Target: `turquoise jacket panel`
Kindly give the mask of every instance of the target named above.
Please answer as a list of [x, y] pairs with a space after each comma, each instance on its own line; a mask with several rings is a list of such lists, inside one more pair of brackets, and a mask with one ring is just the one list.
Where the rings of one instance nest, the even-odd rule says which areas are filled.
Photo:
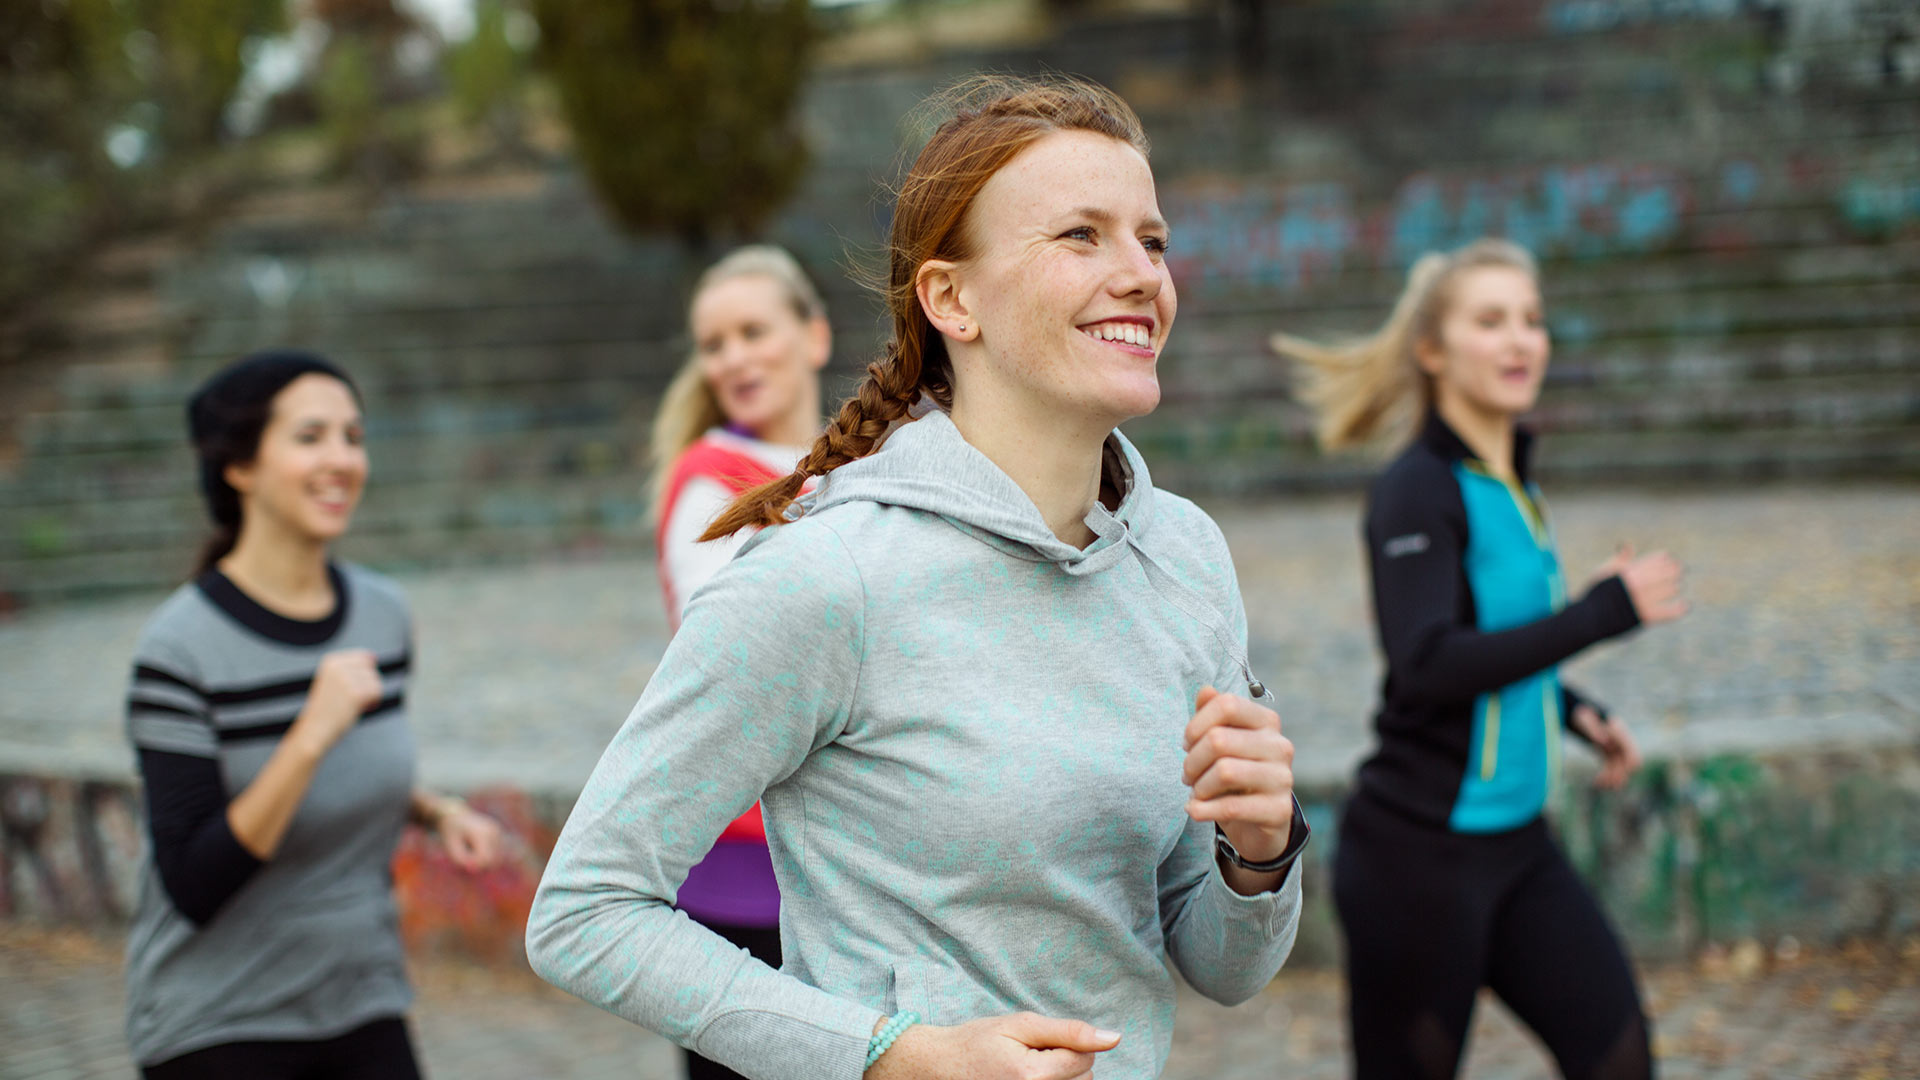
[[[1449, 823], [1456, 832], [1479, 833], [1502, 831], [1524, 824], [1540, 814], [1558, 774], [1562, 718], [1557, 664], [1474, 699], [1471, 755]], [[1565, 606], [1565, 588], [1551, 533], [1537, 488], [1512, 484], [1492, 475], [1476, 462], [1464, 459], [1453, 464], [1469, 523], [1464, 565], [1480, 631], [1495, 632], [1529, 624], [1554, 614]]]

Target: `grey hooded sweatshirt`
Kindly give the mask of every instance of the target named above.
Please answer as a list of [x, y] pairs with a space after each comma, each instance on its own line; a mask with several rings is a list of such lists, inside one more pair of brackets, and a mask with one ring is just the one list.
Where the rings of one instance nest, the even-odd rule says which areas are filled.
[[[1248, 693], [1244, 612], [1223, 535], [1190, 501], [1153, 489], [1144, 462], [1117, 431], [1106, 443], [1107, 476], [1123, 497], [1113, 513], [1096, 504], [1086, 521], [1098, 539], [1083, 551], [1055, 538], [1026, 494], [936, 411], [895, 431], [878, 452], [835, 470], [793, 523], [762, 531], [699, 592], [639, 702], [596, 767], [559, 838], [533, 905], [526, 939], [532, 965], [548, 981], [758, 1080], [856, 1080], [876, 1021], [903, 1009], [941, 1026], [1022, 1010], [1087, 1021], [1124, 1035], [1096, 1067], [1108, 1079], [1158, 1076], [1169, 1050], [1176, 990], [1165, 959], [1207, 997], [1234, 1004], [1260, 991], [1279, 970], [1294, 942], [1300, 903], [1300, 866], [1274, 892], [1246, 898], [1229, 889], [1217, 866], [1212, 826], [1186, 816], [1182, 736], [1201, 686]], [[678, 887], [728, 823], [760, 798], [782, 897], [783, 969], [773, 970], [671, 908]]]

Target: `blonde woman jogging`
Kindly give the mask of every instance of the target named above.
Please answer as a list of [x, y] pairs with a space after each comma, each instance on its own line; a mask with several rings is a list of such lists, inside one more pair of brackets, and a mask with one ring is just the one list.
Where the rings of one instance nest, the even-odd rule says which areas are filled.
[[[1194, 504], [1153, 486], [1143, 459], [1114, 426], [1158, 404], [1157, 365], [1177, 310], [1145, 139], [1133, 111], [1107, 90], [1081, 82], [988, 80], [962, 90], [901, 185], [890, 241], [890, 344], [793, 474], [742, 495], [711, 532], [763, 527], [696, 597], [645, 693], [594, 773], [561, 836], [535, 902], [527, 938], [534, 968], [551, 981], [757, 1079], [1149, 1077], [1160, 1072], [1170, 1045], [1175, 994], [1168, 960], [1201, 992], [1228, 1003], [1256, 994], [1283, 964], [1297, 929], [1303, 825], [1292, 796], [1292, 748], [1246, 660], [1244, 614], [1223, 537]], [[784, 966], [776, 972], [672, 911], [676, 889], [728, 820], [762, 797], [781, 896]]]
[[[764, 245], [739, 248], [706, 270], [696, 286], [688, 314], [693, 353], [665, 393], [654, 427], [654, 499], [659, 577], [669, 623], [677, 626], [688, 599], [732, 557], [747, 531], [700, 543], [700, 537], [732, 500], [746, 490], [790, 473], [821, 429], [819, 373], [829, 358], [831, 337], [823, 302], [799, 264], [783, 249]], [[727, 827], [711, 851], [690, 870], [675, 899], [679, 909], [771, 966], [779, 966], [779, 895], [758, 803]], [[737, 1074], [688, 1050], [688, 1080], [722, 1080]]]
[[1603, 757], [1598, 783], [1617, 788], [1640, 763], [1633, 737], [1621, 721], [1561, 681], [1557, 664], [1599, 641], [1682, 615], [1681, 569], [1666, 553], [1635, 557], [1625, 548], [1570, 602], [1544, 504], [1530, 477], [1531, 436], [1515, 422], [1537, 399], [1550, 352], [1534, 260], [1514, 244], [1484, 239], [1451, 254], [1422, 257], [1384, 328], [1360, 342], [1331, 348], [1281, 335], [1274, 346], [1303, 364], [1303, 396], [1318, 410], [1320, 442], [1329, 449], [1385, 441], [1406, 447], [1370, 488], [1365, 525], [1378, 630], [1387, 663], [1375, 755], [1363, 763], [1342, 823], [1335, 863], [1334, 895], [1345, 935], [1355, 1073], [1363, 1080], [1454, 1076], [1480, 987], [1489, 986], [1542, 1038], [1569, 1080], [1625, 1080], [1651, 1074], [1648, 1030], [1629, 962], [1595, 902], [1571, 869], [1541, 816], [1558, 774], [1563, 726], [1591, 743]]
[[794, 258], [782, 248], [758, 244], [733, 251], [705, 271], [694, 288], [688, 319], [693, 351], [664, 394], [652, 428], [652, 508], [656, 528], [658, 573], [670, 624], [677, 626], [690, 596], [727, 561], [750, 534], [744, 531], [702, 543], [700, 537], [730, 502], [742, 492], [790, 473], [822, 429], [820, 373], [831, 355], [831, 331], [819, 292]]

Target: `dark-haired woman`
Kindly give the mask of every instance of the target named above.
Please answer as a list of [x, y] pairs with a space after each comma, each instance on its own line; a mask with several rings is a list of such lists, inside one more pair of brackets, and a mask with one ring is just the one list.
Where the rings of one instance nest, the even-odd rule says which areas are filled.
[[[549, 863], [529, 921], [529, 958], [546, 979], [758, 1080], [1158, 1076], [1170, 1046], [1175, 995], [1169, 960], [1201, 993], [1233, 1003], [1260, 991], [1284, 962], [1297, 927], [1303, 825], [1292, 797], [1292, 748], [1245, 658], [1245, 616], [1222, 534], [1194, 504], [1152, 486], [1144, 461], [1115, 426], [1158, 403], [1157, 363], [1177, 307], [1144, 135], [1132, 110], [1108, 90], [1082, 83], [990, 80], [961, 95], [901, 186], [890, 246], [891, 343], [792, 474], [743, 493], [708, 534], [762, 527], [695, 597], [640, 701], [588, 781]], [[781, 896], [782, 967], [776, 971], [673, 911], [676, 890], [732, 818], [760, 799]]]
[[211, 377], [190, 401], [187, 419], [215, 532], [196, 579], [176, 591], [150, 619], [137, 645], [126, 725], [146, 790], [149, 842], [128, 949], [128, 1038], [146, 1078], [407, 1078], [419, 1075], [402, 1015], [409, 1001], [388, 868], [403, 827], [410, 822], [435, 829], [456, 864], [471, 871], [488, 867], [499, 857], [499, 828], [454, 798], [437, 798], [413, 787], [414, 751], [403, 704], [411, 660], [411, 620], [400, 590], [376, 573], [328, 559], [328, 545], [346, 531], [368, 475], [358, 394], [345, 372], [319, 357], [291, 351], [251, 355]]

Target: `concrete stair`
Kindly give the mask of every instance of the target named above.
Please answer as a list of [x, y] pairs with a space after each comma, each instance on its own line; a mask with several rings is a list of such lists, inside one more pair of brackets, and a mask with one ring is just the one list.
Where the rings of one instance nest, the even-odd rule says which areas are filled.
[[[874, 255], [890, 211], [878, 184], [891, 177], [912, 104], [966, 70], [1048, 67], [1101, 77], [1139, 104], [1153, 138], [1162, 205], [1173, 221], [1182, 317], [1162, 368], [1163, 408], [1129, 426], [1165, 484], [1198, 493], [1302, 490], [1355, 485], [1375, 467], [1369, 459], [1320, 457], [1266, 338], [1276, 329], [1328, 337], [1368, 330], [1386, 313], [1414, 250], [1506, 228], [1541, 251], [1556, 354], [1538, 421], [1549, 483], [1710, 483], [1771, 478], [1920, 477], [1920, 150], [1920, 85], [1849, 77], [1827, 61], [1872, 43], [1831, 41], [1796, 59], [1808, 72], [1798, 92], [1767, 89], [1770, 38], [1751, 18], [1699, 16], [1568, 33], [1560, 5], [1495, 5], [1471, 11], [1386, 1], [1271, 10], [1252, 31], [1207, 14], [1117, 18], [1073, 25], [1034, 45], [944, 53], [919, 67], [839, 67], [817, 73], [803, 112], [817, 158], [801, 195], [769, 232], [799, 253], [825, 289], [838, 334], [828, 393], [844, 392], [876, 348], [883, 328], [874, 296], [843, 273], [850, 258]], [[680, 361], [683, 296], [701, 261], [662, 240], [619, 236], [577, 173], [566, 165], [438, 176], [377, 196], [284, 173], [269, 178], [205, 234], [133, 238], [114, 245], [32, 325], [0, 334], [0, 597], [23, 603], [165, 583], [183, 575], [202, 527], [181, 410], [189, 389], [218, 365], [250, 349], [288, 343], [327, 352], [355, 373], [367, 395], [375, 478], [347, 553], [392, 568], [649, 547], [641, 455], [657, 393]], [[1266, 68], [1239, 65], [1248, 41], [1267, 49]]]

